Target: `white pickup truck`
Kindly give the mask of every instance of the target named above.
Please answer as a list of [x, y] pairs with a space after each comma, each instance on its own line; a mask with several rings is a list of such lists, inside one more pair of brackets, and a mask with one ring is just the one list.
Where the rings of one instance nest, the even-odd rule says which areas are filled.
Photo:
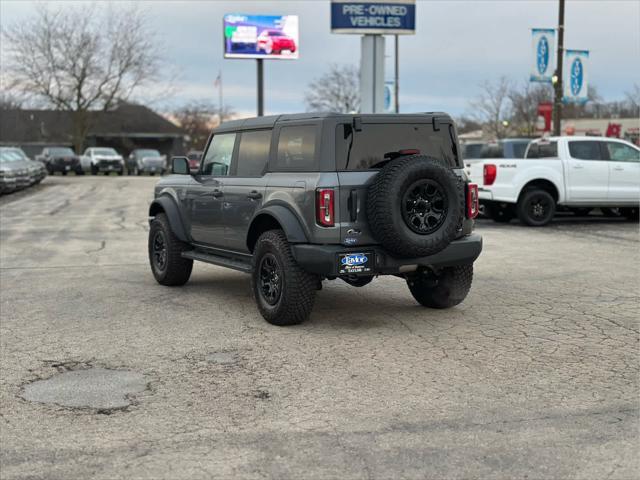
[[562, 136], [534, 140], [528, 145], [524, 159], [484, 159], [468, 165], [471, 181], [478, 184], [480, 201], [487, 215], [499, 222], [508, 222], [516, 216], [526, 225], [539, 226], [548, 224], [552, 219], [558, 205], [581, 215], [597, 207], [619, 210], [621, 214], [631, 219], [637, 219], [640, 199], [640, 149], [626, 141], [604, 137], [588, 137]]

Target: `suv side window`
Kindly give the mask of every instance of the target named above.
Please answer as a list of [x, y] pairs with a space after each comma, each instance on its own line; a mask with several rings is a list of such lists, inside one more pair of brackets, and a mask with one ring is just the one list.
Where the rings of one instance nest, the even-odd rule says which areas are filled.
[[241, 134], [238, 153], [237, 167], [237, 171], [236, 175], [240, 177], [257, 177], [262, 176], [268, 161], [270, 149], [272, 130], [260, 130], [258, 131], [246, 131]]
[[583, 160], [603, 160], [600, 149], [600, 143], [597, 141], [570, 141], [569, 144], [569, 151], [572, 158]]
[[316, 125], [306, 125], [304, 126], [286, 126], [281, 128], [279, 136], [276, 161], [273, 170], [276, 171], [288, 171], [301, 172], [317, 170], [315, 157], [317, 129]]
[[606, 147], [611, 161], [622, 162], [640, 162], [640, 151], [639, 151], [628, 145], [622, 143], [614, 142], [606, 142]]
[[224, 176], [228, 176], [229, 172], [235, 144], [236, 133], [224, 133], [220, 134], [216, 134], [211, 141], [208, 148], [202, 164], [202, 175]]

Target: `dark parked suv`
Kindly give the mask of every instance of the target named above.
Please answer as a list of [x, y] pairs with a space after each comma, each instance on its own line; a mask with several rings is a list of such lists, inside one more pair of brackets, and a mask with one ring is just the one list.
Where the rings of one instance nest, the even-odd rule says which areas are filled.
[[472, 233], [478, 206], [477, 187], [468, 182], [463, 169], [453, 120], [443, 112], [406, 115], [374, 115], [308, 114], [272, 116], [227, 122], [214, 130], [208, 142], [198, 171], [191, 174], [186, 157], [172, 159], [172, 173], [155, 186], [155, 198], [150, 207], [149, 259], [154, 277], [162, 285], [183, 285], [189, 280], [194, 259], [250, 273], [257, 305], [265, 320], [280, 326], [303, 322], [309, 315], [323, 279], [341, 279], [357, 288], [368, 284], [376, 275], [392, 275], [405, 279], [414, 298], [428, 308], [449, 308], [463, 301], [471, 287], [473, 263], [483, 249], [480, 235]]

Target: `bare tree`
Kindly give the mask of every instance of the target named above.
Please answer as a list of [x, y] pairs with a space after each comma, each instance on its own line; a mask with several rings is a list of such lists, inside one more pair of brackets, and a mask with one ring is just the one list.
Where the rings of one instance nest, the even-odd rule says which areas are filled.
[[469, 103], [472, 110], [471, 116], [485, 125], [486, 133], [496, 138], [503, 138], [508, 134], [509, 126], [509, 121], [511, 114], [511, 103], [509, 97], [509, 93], [511, 89], [511, 84], [509, 80], [503, 76], [495, 82], [484, 82], [481, 86], [481, 93], [477, 98]]
[[0, 111], [7, 110], [13, 110], [23, 108], [24, 100], [11, 92], [0, 90]]
[[230, 106], [225, 105], [221, 113], [219, 107], [215, 107], [204, 101], [196, 101], [179, 108], [173, 112], [172, 116], [189, 137], [187, 148], [194, 150], [203, 150], [212, 129], [220, 123], [230, 119], [235, 113]]
[[511, 124], [521, 134], [528, 136], [534, 136], [536, 133], [536, 126], [538, 115], [538, 107], [541, 102], [552, 102], [553, 89], [548, 85], [544, 84], [533, 84], [529, 81], [525, 81], [520, 89], [512, 88], [509, 93], [509, 98], [511, 103], [512, 113]]
[[66, 7], [55, 10], [36, 3], [37, 12], [33, 17], [10, 26], [2, 32], [7, 54], [7, 61], [3, 68], [8, 87], [42, 101], [55, 108], [73, 113], [73, 142], [76, 150], [80, 151], [90, 127], [90, 110], [108, 110], [121, 100], [127, 100], [137, 89], [153, 80], [157, 80], [160, 64], [158, 41], [148, 27], [145, 17], [138, 8], [115, 7], [104, 9], [83, 6], [79, 8]]
[[625, 92], [626, 100], [627, 107], [632, 111], [632, 115], [636, 117], [640, 117], [640, 85], [634, 84], [631, 90], [627, 92]]
[[333, 64], [329, 66], [329, 71], [313, 81], [309, 85], [305, 97], [305, 101], [308, 111], [330, 111], [342, 113], [346, 113], [358, 111], [360, 106], [359, 95], [359, 73], [356, 67], [349, 65], [339, 66], [341, 65]]

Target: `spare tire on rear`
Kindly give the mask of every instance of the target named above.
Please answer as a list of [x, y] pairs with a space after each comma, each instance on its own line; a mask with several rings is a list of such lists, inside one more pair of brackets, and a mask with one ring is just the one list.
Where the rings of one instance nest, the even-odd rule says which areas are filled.
[[367, 202], [367, 216], [372, 233], [385, 249], [396, 255], [404, 257], [415, 257], [432, 255], [443, 250], [456, 238], [464, 217], [464, 191], [462, 181], [451, 169], [439, 160], [422, 155], [413, 155], [394, 159], [383, 167], [368, 189]]

